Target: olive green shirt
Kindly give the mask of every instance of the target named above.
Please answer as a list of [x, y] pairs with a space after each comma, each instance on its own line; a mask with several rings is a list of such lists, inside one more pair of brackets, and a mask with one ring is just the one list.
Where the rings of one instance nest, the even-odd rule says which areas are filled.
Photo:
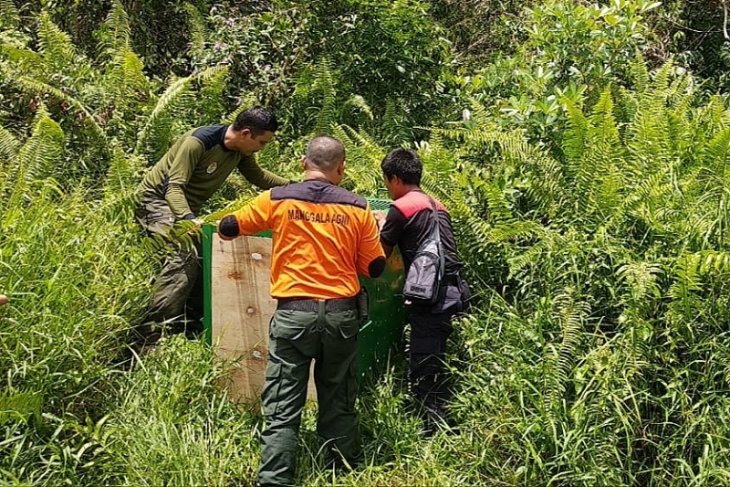
[[236, 166], [248, 181], [263, 190], [290, 183], [289, 181], [259, 167], [253, 156], [246, 156], [237, 151], [226, 149], [223, 144], [228, 125], [213, 125], [194, 129], [184, 134], [150, 170], [144, 178], [140, 186], [140, 192], [165, 199], [177, 219], [193, 217], [222, 184]]

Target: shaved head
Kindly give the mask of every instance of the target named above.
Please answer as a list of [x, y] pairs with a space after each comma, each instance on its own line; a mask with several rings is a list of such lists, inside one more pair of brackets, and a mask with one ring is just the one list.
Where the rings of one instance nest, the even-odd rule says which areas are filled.
[[320, 170], [326, 172], [334, 171], [345, 159], [345, 149], [342, 143], [338, 140], [329, 136], [319, 136], [310, 141], [307, 147], [306, 156], [307, 161]]

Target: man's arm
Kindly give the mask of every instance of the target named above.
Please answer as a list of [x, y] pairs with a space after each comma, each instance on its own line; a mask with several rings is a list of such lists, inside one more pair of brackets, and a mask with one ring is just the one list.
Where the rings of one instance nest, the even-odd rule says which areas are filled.
[[383, 272], [385, 268], [385, 256], [379, 240], [378, 228], [374, 217], [368, 207], [365, 211], [365, 217], [362, 226], [361, 237], [359, 242], [357, 268], [358, 273], [374, 278], [379, 277]]
[[238, 168], [239, 172], [251, 183], [260, 189], [265, 190], [278, 186], [282, 186], [290, 183], [290, 181], [261, 168], [256, 162], [253, 156], [244, 156], [239, 163]]
[[[383, 211], [372, 212], [376, 220], [379, 230], [382, 231], [383, 226], [386, 220], [386, 213]], [[389, 258], [393, 251], [394, 246], [384, 243], [381, 238], [381, 245], [383, 249], [386, 259]]]
[[198, 162], [205, 151], [204, 147], [196, 138], [189, 136], [183, 142], [178, 149], [174, 159], [171, 164], [168, 176], [168, 183], [165, 198], [172, 211], [177, 219], [194, 219], [195, 217], [189, 206], [184, 190], [190, 179]]
[[269, 228], [271, 212], [271, 204], [270, 191], [261, 194], [240, 210], [230, 215], [224, 216], [219, 223], [217, 231], [220, 237], [224, 240], [231, 240], [241, 235], [252, 235]]
[[400, 239], [407, 223], [407, 219], [396, 207], [392, 206], [386, 216], [382, 214], [379, 218], [380, 224], [380, 241], [386, 257], [390, 257], [395, 246]]
[[394, 247], [390, 245], [386, 244], [381, 241], [381, 245], [383, 249], [386, 259], [390, 257], [393, 251]]

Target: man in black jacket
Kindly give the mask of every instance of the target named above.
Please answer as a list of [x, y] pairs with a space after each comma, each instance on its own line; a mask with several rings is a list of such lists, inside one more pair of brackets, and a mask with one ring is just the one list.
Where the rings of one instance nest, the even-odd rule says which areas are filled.
[[[394, 201], [387, 215], [380, 215], [381, 231], [381, 243], [387, 257], [397, 245], [403, 257], [406, 275], [421, 244], [431, 235], [434, 224], [438, 224], [445, 267], [444, 276], [436, 303], [432, 305], [421, 305], [407, 301], [408, 320], [411, 328], [409, 362], [409, 384], [413, 395], [421, 403], [427, 419], [427, 433], [432, 433], [435, 425], [447, 423], [448, 418], [443, 408], [448, 396], [448, 372], [445, 362], [446, 342], [453, 329], [451, 324], [452, 318], [463, 311], [469, 290], [458, 272], [462, 266], [459, 260], [450, 217], [444, 205], [421, 190], [422, 164], [415, 150], [395, 149], [388, 154], [382, 162], [381, 167], [389, 194]], [[437, 220], [434, 219], [434, 204], [436, 209]]]

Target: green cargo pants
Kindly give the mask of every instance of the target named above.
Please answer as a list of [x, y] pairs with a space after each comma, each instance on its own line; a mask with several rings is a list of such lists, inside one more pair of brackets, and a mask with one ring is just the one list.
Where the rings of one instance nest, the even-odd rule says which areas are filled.
[[315, 360], [314, 378], [317, 391], [318, 411], [317, 431], [326, 442], [334, 461], [343, 460], [352, 465], [359, 463], [361, 456], [358, 417], [354, 407], [357, 389], [356, 368], [357, 334], [360, 328], [357, 310], [325, 312], [323, 301], [317, 311], [277, 310], [271, 320], [268, 364], [262, 398], [266, 427], [262, 434], [262, 448], [259, 481], [261, 485], [293, 485], [301, 414], [305, 403], [311, 360]]
[[[192, 306], [202, 316], [202, 291], [200, 253], [199, 242], [195, 241], [195, 245], [191, 248], [181, 248], [167, 256], [160, 273], [155, 280], [154, 293], [147, 311], [146, 320], [159, 323], [182, 318], [185, 313], [186, 303]], [[140, 195], [140, 200], [135, 213], [138, 222], [150, 236], [159, 235], [166, 238], [175, 221], [174, 214], [165, 200], [149, 194]]]

